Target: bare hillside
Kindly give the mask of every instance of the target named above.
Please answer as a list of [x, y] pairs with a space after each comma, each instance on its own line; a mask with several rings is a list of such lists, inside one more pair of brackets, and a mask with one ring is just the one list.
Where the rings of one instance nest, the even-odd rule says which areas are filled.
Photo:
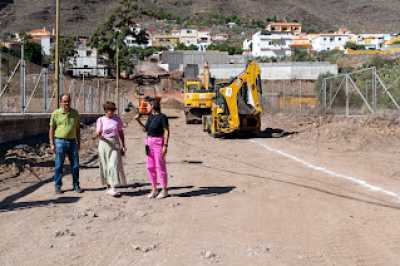
[[[299, 0], [165, 0], [143, 0], [139, 3], [143, 10], [162, 11], [182, 18], [191, 17], [194, 21], [214, 16], [231, 16], [236, 15], [240, 17], [242, 21], [263, 20], [276, 16], [280, 19], [295, 19], [304, 23], [309, 27], [321, 30], [332, 30], [344, 25], [355, 31], [375, 31], [398, 32], [400, 27], [400, 5], [398, 0], [377, 0], [373, 1], [367, 0], [309, 0], [305, 1]], [[54, 5], [55, 1], [49, 0], [0, 0], [0, 31], [20, 31], [42, 26], [52, 27], [55, 11]], [[62, 13], [63, 31], [67, 33], [87, 34], [93, 31], [118, 5], [119, 1], [114, 0], [68, 0], [62, 1]], [[148, 20], [155, 19], [147, 16], [143, 18]]]

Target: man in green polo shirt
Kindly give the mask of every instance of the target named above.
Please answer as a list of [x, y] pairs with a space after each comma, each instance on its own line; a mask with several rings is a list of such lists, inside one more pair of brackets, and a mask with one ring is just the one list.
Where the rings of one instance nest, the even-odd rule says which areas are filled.
[[51, 149], [55, 152], [55, 173], [54, 177], [56, 194], [61, 194], [63, 165], [64, 165], [65, 156], [67, 155], [70, 162], [73, 181], [73, 192], [82, 193], [79, 182], [79, 159], [80, 137], [80, 116], [78, 112], [70, 107], [70, 94], [64, 94], [60, 99], [60, 105], [61, 107], [53, 112], [50, 119], [50, 125], [49, 136]]

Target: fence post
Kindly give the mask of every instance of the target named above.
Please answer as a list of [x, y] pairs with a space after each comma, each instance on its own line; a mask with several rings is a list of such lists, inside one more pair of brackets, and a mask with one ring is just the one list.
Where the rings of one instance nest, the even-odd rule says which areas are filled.
[[102, 98], [103, 98], [102, 102], [104, 103], [107, 99], [107, 92], [108, 88], [108, 84], [105, 80], [104, 87]]
[[75, 80], [72, 80], [70, 86], [71, 101], [71, 105], [74, 107], [72, 108], [76, 108], [77, 105], [76, 100], [75, 85]]
[[[0, 50], [0, 94], [1, 94], [2, 90], [3, 90], [2, 77], [3, 70], [2, 59], [2, 54]], [[2, 99], [1, 95], [0, 96], [0, 112], [3, 112], [3, 108], [4, 104], [2, 103]]]
[[90, 87], [89, 94], [90, 92], [90, 100], [89, 102], [90, 106], [89, 110], [92, 114], [93, 110], [93, 103], [94, 105], [93, 96], [93, 80], [92, 83]]
[[373, 107], [375, 113], [377, 110], [377, 71], [375, 67], [374, 67], [372, 71], [372, 79], [373, 95]]
[[111, 96], [110, 92], [111, 94], [109, 84], [107, 84], [107, 97], [106, 97], [108, 101], [111, 97]]
[[346, 116], [348, 117], [350, 113], [349, 106], [350, 105], [349, 92], [348, 81], [349, 77], [347, 73], [345, 83], [345, 87], [346, 103]]
[[60, 81], [59, 79], [60, 85], [60, 95], [63, 95], [64, 93], [64, 67], [63, 63], [60, 63]]
[[21, 48], [21, 59], [20, 78], [20, 82], [21, 100], [21, 112], [24, 113], [25, 113], [26, 95], [26, 78], [25, 73], [26, 75], [26, 69], [24, 55], [24, 43], [22, 43]]
[[320, 111], [326, 115], [327, 111], [326, 104], [326, 79], [323, 79], [321, 84], [319, 100], [320, 100]]
[[43, 98], [43, 106], [44, 106], [43, 110], [46, 114], [47, 110], [47, 88], [46, 83], [47, 75], [47, 71], [44, 67], [43, 69], [43, 83], [42, 87], [43, 86], [42, 90]]
[[302, 81], [300, 78], [300, 90], [299, 97], [300, 105], [299, 103], [300, 107], [300, 114], [302, 111]]
[[100, 80], [98, 77], [97, 84], [97, 94], [98, 100], [97, 98], [98, 102], [97, 111], [99, 114], [101, 110], [100, 108], [101, 102], [101, 97], [100, 84]]
[[83, 114], [86, 110], [86, 96], [85, 81], [85, 73], [83, 73], [82, 81], [82, 85], [83, 101], [83, 112], [82, 112]]

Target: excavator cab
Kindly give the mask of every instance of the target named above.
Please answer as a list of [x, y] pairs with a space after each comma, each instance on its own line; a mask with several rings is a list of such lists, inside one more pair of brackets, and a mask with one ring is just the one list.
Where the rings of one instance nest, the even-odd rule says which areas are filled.
[[184, 109], [185, 119], [187, 124], [197, 123], [201, 123], [202, 117], [211, 113], [212, 102], [215, 95], [214, 90], [214, 79], [210, 78], [208, 64], [205, 64], [202, 76], [202, 80], [196, 77], [186, 78], [184, 82]]

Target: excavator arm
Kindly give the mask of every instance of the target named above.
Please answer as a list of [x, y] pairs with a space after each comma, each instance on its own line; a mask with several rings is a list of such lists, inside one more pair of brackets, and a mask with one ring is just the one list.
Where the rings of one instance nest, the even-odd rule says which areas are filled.
[[219, 96], [223, 96], [225, 106], [219, 106], [217, 112], [219, 116], [227, 118], [225, 122], [225, 132], [232, 132], [241, 128], [241, 116], [250, 117], [258, 117], [262, 112], [262, 107], [261, 96], [262, 92], [261, 85], [261, 77], [260, 79], [261, 72], [260, 68], [256, 62], [252, 61], [247, 66], [244, 72], [234, 79], [230, 85], [219, 89]]

